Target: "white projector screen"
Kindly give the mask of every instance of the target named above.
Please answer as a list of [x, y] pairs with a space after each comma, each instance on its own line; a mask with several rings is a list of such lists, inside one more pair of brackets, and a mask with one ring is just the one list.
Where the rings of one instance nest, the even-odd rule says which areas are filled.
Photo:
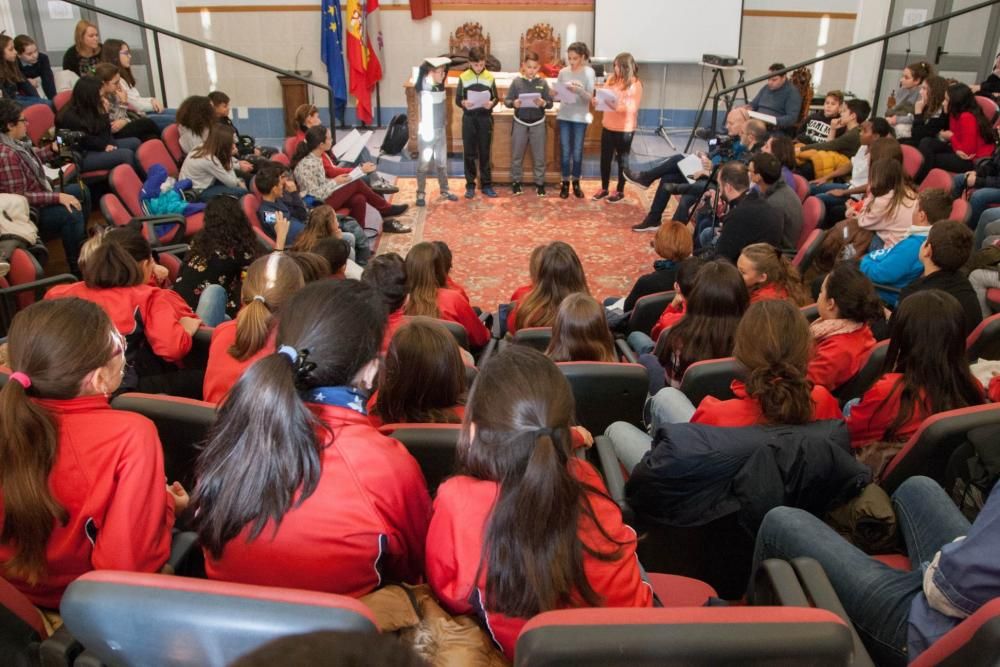
[[732, 56], [739, 56], [743, 4], [742, 0], [693, 0], [681, 2], [672, 0], [595, 0], [595, 23], [594, 56], [600, 58], [612, 58], [620, 52], [630, 52], [638, 62], [653, 63], [698, 63], [704, 53]]

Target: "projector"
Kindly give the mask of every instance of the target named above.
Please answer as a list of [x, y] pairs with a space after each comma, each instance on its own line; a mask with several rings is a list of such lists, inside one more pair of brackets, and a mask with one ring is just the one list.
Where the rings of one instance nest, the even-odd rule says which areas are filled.
[[702, 62], [710, 65], [714, 65], [722, 67], [726, 67], [742, 65], [742, 59], [734, 56], [726, 56], [714, 54], [703, 54], [702, 58]]

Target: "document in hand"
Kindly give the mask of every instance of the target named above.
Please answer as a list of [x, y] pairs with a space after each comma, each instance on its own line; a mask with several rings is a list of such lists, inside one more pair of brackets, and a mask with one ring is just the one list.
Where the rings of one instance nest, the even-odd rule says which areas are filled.
[[684, 157], [678, 164], [678, 168], [688, 181], [689, 183], [693, 183], [696, 179], [692, 176], [699, 171], [703, 170], [704, 166], [700, 156], [696, 154], [692, 154]]
[[350, 133], [333, 146], [333, 152], [338, 161], [355, 162], [371, 137], [373, 133], [372, 131], [367, 131], [362, 134], [357, 129], [353, 129]]
[[483, 91], [469, 90], [467, 93], [467, 100], [472, 103], [472, 108], [490, 108], [491, 94], [489, 91]]
[[364, 177], [365, 173], [361, 167], [357, 165], [348, 175], [350, 178], [350, 180], [344, 183], [337, 183], [335, 189], [335, 190], [345, 186]]
[[762, 113], [751, 110], [748, 113], [749, 117], [760, 120], [766, 123], [777, 126], [777, 120], [776, 116]]
[[575, 103], [578, 98], [578, 94], [574, 88], [563, 82], [556, 82], [555, 87], [556, 100], [562, 103]]
[[520, 101], [522, 106], [537, 106], [537, 101], [542, 97], [540, 93], [522, 93], [517, 97]]
[[617, 111], [618, 97], [615, 92], [606, 88], [598, 88], [595, 92], [597, 101], [596, 105], [596, 109], [602, 111]]

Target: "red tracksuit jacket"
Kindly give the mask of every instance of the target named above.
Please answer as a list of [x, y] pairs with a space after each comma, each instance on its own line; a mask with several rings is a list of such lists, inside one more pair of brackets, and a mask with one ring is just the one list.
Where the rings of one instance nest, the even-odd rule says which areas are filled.
[[[752, 426], [763, 423], [760, 406], [757, 400], [749, 396], [742, 381], [734, 380], [730, 386], [736, 398], [725, 400], [720, 400], [711, 396], [706, 396], [699, 405], [690, 422], [717, 426], [732, 427]], [[813, 420], [842, 419], [843, 415], [837, 401], [825, 387], [814, 386], [811, 393], [814, 406]]]
[[389, 314], [380, 350], [380, 355], [385, 355], [388, 349], [390, 343], [397, 330], [409, 320], [401, 307]]
[[206, 402], [221, 403], [236, 382], [249, 367], [259, 359], [272, 353], [275, 349], [276, 328], [271, 334], [267, 342], [257, 353], [243, 361], [236, 360], [229, 352], [229, 348], [235, 344], [237, 327], [235, 319], [220, 324], [213, 331], [210, 345], [203, 386], [203, 397]]
[[347, 408], [307, 404], [314, 414], [333, 434], [320, 427], [316, 432], [322, 443], [322, 473], [314, 494], [287, 512], [277, 527], [270, 521], [255, 540], [248, 542], [249, 527], [226, 545], [219, 560], [205, 553], [208, 578], [252, 584], [296, 588], [360, 597], [389, 582], [402, 581], [413, 583], [420, 581], [424, 562], [424, 544], [431, 508], [427, 486], [418, 464], [401, 443], [378, 432], [366, 416]]
[[446, 288], [439, 288], [437, 294], [437, 305], [440, 319], [448, 320], [461, 324], [467, 331], [470, 347], [477, 348], [486, 345], [490, 337], [490, 332], [480, 320], [466, 299], [457, 291]]
[[807, 378], [815, 384], [833, 390], [844, 384], [856, 374], [866, 360], [871, 349], [875, 346], [876, 342], [869, 327], [866, 325], [856, 331], [830, 336], [816, 342], [812, 357], [807, 370]]
[[[498, 483], [457, 475], [446, 481], [438, 488], [433, 515], [427, 537], [427, 579], [439, 601], [451, 612], [457, 614], [478, 613], [494, 640], [509, 658], [513, 657], [517, 635], [528, 619], [509, 617], [483, 608], [486, 571], [484, 567], [477, 581], [485, 534], [499, 491]], [[643, 580], [635, 553], [636, 533], [623, 523], [620, 510], [608, 497], [589, 493], [589, 499], [601, 525], [622, 547], [622, 556], [608, 563], [583, 552], [584, 571], [593, 590], [602, 597], [606, 607], [652, 607], [652, 589]], [[601, 552], [613, 552], [619, 545], [608, 542], [590, 520], [581, 516], [578, 535], [583, 543]], [[570, 459], [571, 472], [582, 481], [606, 493], [603, 481], [591, 465], [576, 459]], [[545, 520], [537, 516], [525, 520]]]
[[683, 301], [677, 305], [671, 304], [667, 305], [656, 323], [652, 328], [650, 336], [653, 341], [657, 341], [664, 329], [671, 327], [682, 319], [686, 312], [686, 301]]
[[[139, 414], [112, 409], [104, 395], [92, 395], [67, 400], [33, 399], [52, 415], [58, 430], [58, 451], [49, 479], [50, 490], [69, 516], [66, 526], [56, 521], [46, 547], [47, 572], [35, 586], [4, 575], [38, 607], [57, 609], [65, 588], [80, 575], [97, 568], [156, 573], [169, 558], [175, 503], [166, 490], [162, 448], [154, 424]], [[0, 544], [0, 564], [8, 561], [14, 552], [9, 545]], [[3, 505], [0, 497], [0, 522], [2, 526]]]

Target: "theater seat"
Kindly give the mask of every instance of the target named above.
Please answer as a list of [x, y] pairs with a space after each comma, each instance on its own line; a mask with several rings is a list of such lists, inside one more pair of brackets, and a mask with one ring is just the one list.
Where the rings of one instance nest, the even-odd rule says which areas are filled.
[[923, 156], [917, 148], [904, 144], [900, 146], [903, 158], [903, 165], [904, 171], [910, 178], [914, 177], [920, 169], [924, 160]]
[[0, 335], [5, 335], [13, 317], [20, 310], [41, 299], [47, 289], [57, 284], [66, 284], [76, 282], [77, 278], [71, 274], [61, 274], [45, 277], [34, 256], [20, 248], [16, 248], [7, 259], [11, 267], [6, 276], [0, 278]]
[[461, 348], [466, 350], [470, 350], [467, 330], [461, 324], [449, 320], [437, 319], [436, 321], [443, 325], [449, 331]]
[[146, 667], [189, 665], [224, 666], [261, 645], [279, 637], [323, 630], [359, 632], [376, 632], [376, 621], [372, 612], [361, 602], [349, 597], [301, 590], [258, 586], [163, 575], [108, 571], [95, 571], [82, 575], [67, 588], [59, 609], [65, 624], [87, 652], [108, 665], [142, 665]]
[[967, 356], [971, 363], [981, 359], [996, 360], [1000, 359], [1000, 315], [992, 315], [982, 321], [967, 338]]
[[655, 573], [649, 572], [646, 576], [651, 586], [664, 607], [699, 607], [704, 606], [708, 599], [717, 596], [715, 589], [705, 582], [689, 577], [670, 574]]
[[613, 665], [636, 667], [672, 665], [785, 665], [842, 666], [850, 664], [853, 645], [849, 626], [834, 614], [825, 610], [793, 607], [713, 607], [697, 608], [602, 609], [598, 608], [572, 609], [542, 613], [528, 622], [519, 635], [513, 663], [519, 667], [583, 667]]
[[927, 650], [910, 663], [911, 667], [930, 667], [934, 666], [957, 667], [995, 667], [1000, 651], [1000, 598], [995, 598], [942, 637]]
[[176, 123], [167, 126], [162, 132], [162, 140], [176, 164], [180, 165], [183, 161], [185, 154], [180, 144], [179, 127]]
[[641, 427], [642, 421], [642, 411], [648, 390], [648, 373], [644, 365], [612, 362], [562, 362], [557, 365], [569, 381], [575, 400], [576, 422], [595, 435], [602, 434], [610, 424], [616, 421], [625, 421]]
[[528, 346], [537, 350], [543, 353], [547, 350], [552, 336], [552, 331], [551, 327], [529, 327], [520, 329], [513, 335], [513, 343]]
[[204, 223], [204, 213], [200, 212], [190, 216], [176, 215], [150, 216], [143, 210], [140, 195], [143, 184], [138, 175], [130, 165], [124, 164], [114, 167], [110, 172], [108, 181], [112, 191], [126, 208], [134, 219], [141, 219], [144, 223], [144, 233], [152, 245], [182, 241], [185, 235], [189, 237], [200, 231]]
[[796, 251], [804, 246], [812, 232], [817, 229], [819, 225], [825, 218], [825, 206], [822, 200], [814, 196], [809, 196], [803, 202], [802, 210], [803, 224], [799, 237], [796, 244]]
[[673, 291], [667, 291], [650, 294], [642, 297], [637, 300], [631, 314], [628, 324], [629, 332], [639, 331], [648, 335], [664, 310], [673, 300], [677, 294]]
[[815, 258], [819, 251], [827, 231], [820, 229], [814, 229], [806, 238], [799, 248], [796, 254], [792, 260], [792, 264], [797, 268], [800, 274], [804, 274]]
[[158, 139], [153, 139], [144, 142], [140, 145], [136, 153], [136, 156], [143, 170], [148, 174], [154, 165], [160, 165], [165, 168], [169, 177], [176, 179], [179, 173], [178, 166], [164, 143]]
[[862, 365], [857, 374], [832, 392], [842, 405], [853, 398], [860, 398], [862, 394], [880, 375], [888, 350], [889, 340], [884, 340], [878, 342], [869, 352], [866, 360]]
[[380, 432], [399, 440], [415, 458], [420, 466], [432, 496], [439, 484], [454, 473], [459, 433], [461, 428], [461, 424], [436, 424], [394, 423], [380, 427]]
[[939, 168], [934, 168], [929, 171], [919, 186], [919, 191], [924, 191], [930, 189], [940, 189], [951, 195], [953, 184], [953, 176], [948, 172]]
[[686, 370], [682, 379], [680, 389], [696, 408], [706, 396], [712, 396], [720, 400], [727, 400], [735, 397], [730, 387], [733, 380], [741, 379], [743, 370], [733, 357], [708, 360], [693, 363]]

